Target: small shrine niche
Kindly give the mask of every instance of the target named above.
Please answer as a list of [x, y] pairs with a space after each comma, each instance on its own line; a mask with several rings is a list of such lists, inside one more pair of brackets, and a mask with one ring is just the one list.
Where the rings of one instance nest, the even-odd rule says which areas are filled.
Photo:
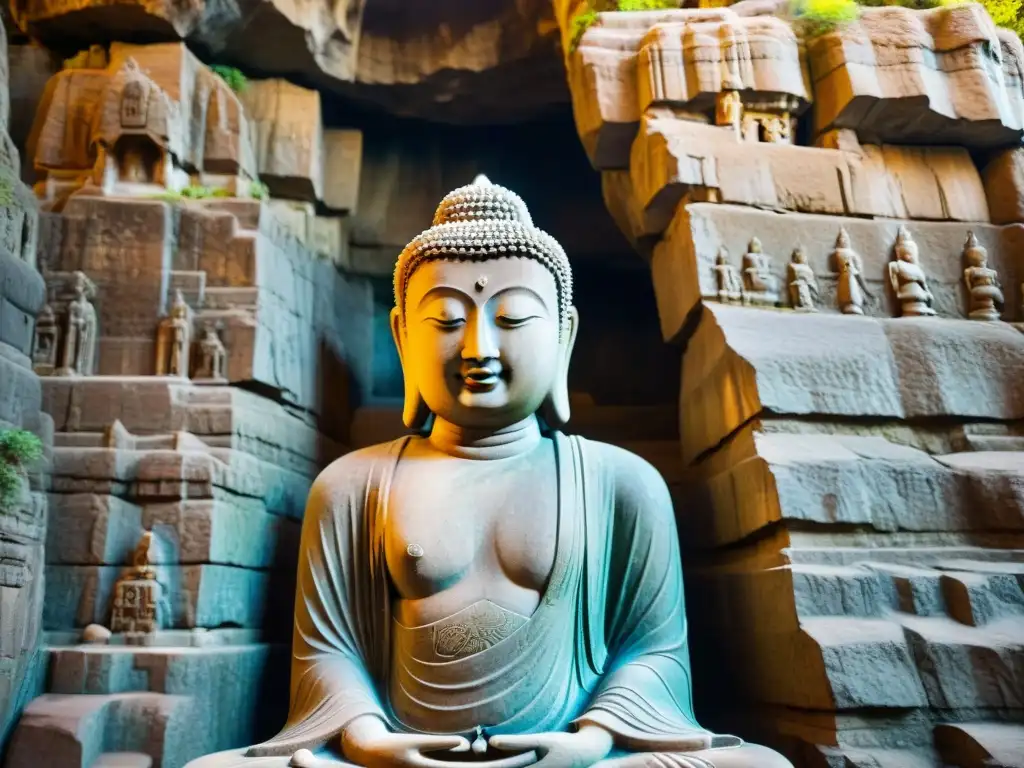
[[116, 141], [113, 150], [117, 171], [118, 180], [131, 183], [156, 184], [161, 183], [161, 170], [163, 155], [161, 148], [146, 135], [123, 135]]
[[161, 628], [164, 618], [161, 614], [163, 589], [157, 578], [153, 563], [155, 556], [156, 541], [153, 533], [148, 531], [143, 534], [136, 548], [133, 558], [133, 564], [115, 584], [113, 605], [110, 630], [115, 633], [151, 633]]
[[762, 100], [751, 100], [758, 94], [749, 92], [742, 93], [738, 90], [722, 90], [716, 98], [714, 119], [716, 125], [730, 127], [736, 132], [739, 139], [748, 143], [792, 144], [798, 122], [792, 114], [797, 105], [784, 100], [779, 102], [766, 102]]

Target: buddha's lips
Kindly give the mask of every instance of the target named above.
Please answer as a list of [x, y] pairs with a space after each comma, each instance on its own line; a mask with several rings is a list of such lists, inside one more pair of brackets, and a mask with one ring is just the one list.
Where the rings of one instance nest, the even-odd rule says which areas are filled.
[[485, 391], [494, 388], [497, 384], [499, 380], [499, 373], [485, 367], [477, 367], [473, 368], [465, 369], [462, 374], [463, 382], [467, 389], [478, 391]]

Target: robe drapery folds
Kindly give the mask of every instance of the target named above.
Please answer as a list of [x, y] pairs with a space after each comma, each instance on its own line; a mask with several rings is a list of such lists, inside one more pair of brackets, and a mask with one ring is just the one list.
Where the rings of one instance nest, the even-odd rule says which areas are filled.
[[[554, 433], [558, 471], [558, 537], [554, 567], [538, 609], [526, 624], [477, 656], [494, 655], [495, 666], [481, 675], [481, 659], [472, 656], [442, 665], [436, 680], [424, 679], [430, 665], [414, 668], [416, 679], [428, 692], [458, 683], [441, 720], [450, 732], [469, 734], [478, 723], [494, 734], [563, 731], [582, 720], [597, 723], [613, 734], [617, 748], [633, 751], [690, 751], [710, 747], [718, 739], [697, 724], [693, 714], [679, 546], [668, 490], [659, 474], [645, 461], [616, 447]], [[303, 526], [296, 604], [290, 714], [285, 728], [274, 738], [249, 750], [248, 756], [289, 755], [301, 748], [318, 749], [360, 715], [377, 715], [397, 732], [417, 730], [394, 715], [389, 687], [393, 677], [391, 593], [384, 553], [388, 493], [404, 447], [411, 438], [350, 453], [327, 468], [313, 485]], [[500, 722], [479, 722], [472, 718], [496, 698], [517, 703]]]

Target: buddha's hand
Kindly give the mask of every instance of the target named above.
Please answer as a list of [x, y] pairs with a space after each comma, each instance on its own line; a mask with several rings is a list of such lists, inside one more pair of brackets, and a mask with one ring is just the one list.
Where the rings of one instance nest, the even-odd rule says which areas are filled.
[[540, 759], [530, 768], [588, 768], [608, 755], [613, 745], [613, 737], [606, 729], [594, 724], [584, 724], [576, 732], [554, 732], [518, 735], [496, 735], [489, 738], [489, 746], [499, 750], [516, 752], [534, 750]]
[[414, 734], [397, 734], [390, 731], [382, 720], [372, 715], [357, 717], [344, 730], [342, 737], [342, 752], [348, 760], [369, 768], [396, 766], [406, 766], [410, 768], [439, 768], [450, 765], [448, 762], [427, 757], [423, 752], [437, 752], [448, 750], [455, 752], [464, 752], [470, 749], [470, 742], [463, 737]]

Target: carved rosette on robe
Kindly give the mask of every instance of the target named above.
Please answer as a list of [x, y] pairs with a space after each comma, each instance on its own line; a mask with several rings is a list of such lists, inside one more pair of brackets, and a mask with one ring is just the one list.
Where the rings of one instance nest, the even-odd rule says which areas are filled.
[[151, 564], [152, 552], [156, 542], [152, 532], [146, 531], [136, 548], [131, 569], [115, 584], [113, 607], [110, 630], [114, 632], [137, 633], [152, 633], [162, 626], [161, 608], [162, 602], [162, 587], [157, 580], [155, 571]]
[[176, 292], [169, 316], [161, 321], [158, 331], [156, 350], [156, 375], [189, 378], [192, 341], [193, 312], [185, 301], [180, 288]]

